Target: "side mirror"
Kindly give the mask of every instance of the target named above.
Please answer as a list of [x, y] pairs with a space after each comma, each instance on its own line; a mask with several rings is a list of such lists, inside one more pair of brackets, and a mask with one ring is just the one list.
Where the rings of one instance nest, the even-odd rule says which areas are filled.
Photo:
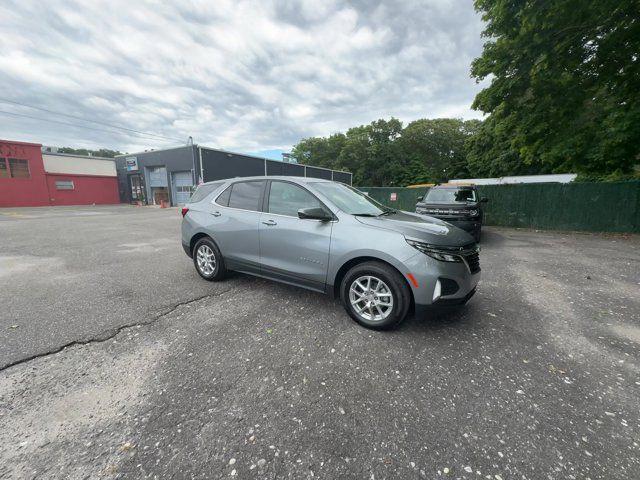
[[420, 202], [423, 200], [423, 196], [422, 195], [418, 195], [416, 199], [419, 203]]
[[311, 219], [323, 221], [329, 221], [333, 219], [333, 216], [323, 208], [319, 207], [313, 207], [309, 208], [303, 208], [298, 210], [298, 217], [301, 219]]
[[481, 203], [486, 203], [488, 202], [488, 198], [484, 197], [483, 196], [480, 200]]

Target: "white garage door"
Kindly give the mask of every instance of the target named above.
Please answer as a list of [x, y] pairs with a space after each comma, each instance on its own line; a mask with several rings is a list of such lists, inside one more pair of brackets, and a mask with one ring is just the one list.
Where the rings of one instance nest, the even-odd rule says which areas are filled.
[[192, 175], [190, 171], [183, 172], [174, 172], [173, 177], [175, 200], [177, 204], [182, 205], [188, 202], [190, 197], [192, 193], [193, 188]]

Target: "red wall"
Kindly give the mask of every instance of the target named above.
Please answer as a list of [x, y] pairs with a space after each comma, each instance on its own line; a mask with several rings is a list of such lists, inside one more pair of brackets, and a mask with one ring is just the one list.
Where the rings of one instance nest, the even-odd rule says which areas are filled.
[[[120, 203], [117, 177], [60, 174], [46, 173], [46, 182], [48, 186], [49, 197], [51, 205], [73, 205], [96, 204], [116, 204]], [[70, 180], [74, 182], [74, 190], [56, 190], [56, 181], [59, 180]]]
[[0, 140], [0, 158], [14, 158], [27, 160], [31, 178], [0, 178], [0, 207], [41, 206], [50, 204], [41, 151], [41, 145], [21, 142]]

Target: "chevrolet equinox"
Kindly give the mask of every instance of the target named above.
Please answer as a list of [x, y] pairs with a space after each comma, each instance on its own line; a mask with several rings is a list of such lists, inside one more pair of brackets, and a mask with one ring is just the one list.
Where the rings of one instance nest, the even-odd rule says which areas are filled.
[[200, 276], [209, 281], [220, 281], [228, 271], [237, 271], [282, 282], [339, 297], [348, 313], [356, 321], [367, 328], [382, 329], [398, 325], [411, 311], [420, 312], [430, 305], [464, 304], [474, 293], [480, 276], [478, 249], [472, 237], [462, 230], [438, 219], [388, 208], [346, 184], [314, 178], [269, 176], [238, 178], [201, 184], [182, 211], [182, 244]]

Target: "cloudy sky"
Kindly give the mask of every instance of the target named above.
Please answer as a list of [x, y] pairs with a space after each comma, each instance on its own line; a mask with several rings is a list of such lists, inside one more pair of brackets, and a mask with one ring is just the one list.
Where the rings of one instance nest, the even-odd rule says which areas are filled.
[[470, 0], [382, 1], [357, 0], [205, 1], [143, 1], [2, 0], [0, 10], [0, 138], [33, 141], [49, 145], [117, 149], [130, 152], [181, 144], [191, 135], [196, 143], [230, 150], [250, 152], [287, 150], [301, 138], [333, 133], [380, 118], [396, 117], [405, 122], [418, 118], [452, 117], [481, 118], [469, 105], [480, 88], [469, 75], [470, 61], [480, 53], [482, 24]]

